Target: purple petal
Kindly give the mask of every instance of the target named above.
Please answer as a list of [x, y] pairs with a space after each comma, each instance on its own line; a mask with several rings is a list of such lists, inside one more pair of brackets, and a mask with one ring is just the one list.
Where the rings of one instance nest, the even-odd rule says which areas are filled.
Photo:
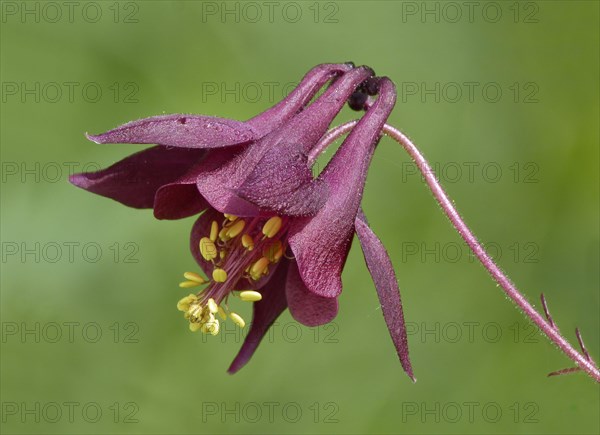
[[[291, 216], [299, 216], [315, 214], [324, 204], [327, 194], [327, 186], [319, 180], [315, 181], [309, 168], [306, 155], [298, 151], [296, 146], [289, 144], [281, 144], [277, 153], [268, 153], [257, 163], [257, 169], [250, 174], [241, 187], [235, 191], [239, 196], [264, 209], [268, 209], [280, 214]], [[285, 164], [285, 171], [280, 167]]]
[[162, 186], [157, 190], [154, 202], [154, 216], [158, 219], [179, 219], [191, 216], [196, 215], [208, 207], [208, 203], [200, 194], [197, 189], [195, 182], [191, 183], [183, 182], [176, 182]]
[[262, 339], [270, 327], [287, 306], [285, 287], [288, 268], [288, 261], [285, 259], [275, 272], [273, 278], [265, 288], [261, 292], [263, 296], [262, 300], [253, 304], [253, 317], [249, 332], [240, 350], [228, 370], [228, 373], [233, 374], [242, 368], [250, 359], [256, 350]]
[[318, 65], [310, 70], [304, 77], [298, 86], [284, 99], [276, 105], [246, 122], [260, 137], [267, 134], [295, 115], [307, 104], [308, 104], [318, 91], [327, 81], [352, 69], [354, 65], [346, 63], [347, 64], [324, 64]]
[[372, 70], [361, 66], [345, 74], [329, 87], [326, 92], [307, 108], [280, 128], [256, 142], [243, 158], [244, 162], [238, 166], [243, 172], [244, 183], [236, 191], [241, 197], [247, 199], [261, 207], [283, 214], [294, 216], [313, 215], [321, 208], [326, 197], [326, 188], [318, 182], [314, 182], [307, 160], [308, 153], [316, 143], [326, 132], [330, 124], [359, 84], [372, 75]]
[[105, 133], [97, 135], [87, 135], [89, 139], [99, 144], [112, 143], [158, 144], [168, 146], [188, 148], [214, 148], [246, 143], [254, 140], [257, 136], [252, 128], [238, 121], [207, 116], [176, 114], [150, 117], [130, 122]]
[[379, 239], [370, 228], [363, 213], [361, 211], [355, 221], [356, 232], [364, 254], [365, 261], [373, 279], [381, 305], [384, 318], [398, 354], [402, 366], [405, 371], [414, 382], [415, 380], [410, 361], [408, 343], [402, 304], [398, 284], [391, 261], [385, 248]]
[[331, 84], [323, 94], [313, 103], [270, 136], [270, 144], [282, 142], [290, 142], [294, 144], [301, 150], [307, 154], [317, 142], [326, 132], [333, 120], [345, 105], [351, 95], [361, 83], [373, 75], [373, 71], [367, 67], [358, 67], [348, 72]]
[[306, 326], [313, 327], [325, 324], [331, 322], [337, 314], [338, 310], [338, 305], [337, 298], [327, 298], [316, 295], [307, 289], [300, 275], [296, 262], [292, 260], [289, 266], [286, 284], [286, 297], [290, 312], [295, 319]]
[[69, 179], [71, 183], [86, 190], [115, 200], [133, 208], [153, 208], [156, 191], [162, 186], [173, 182], [188, 171], [190, 167], [203, 158], [206, 150], [176, 149], [169, 149], [163, 146], [155, 146], [134, 154], [120, 161], [105, 169], [95, 172], [81, 173], [72, 175]]
[[211, 153], [206, 152], [204, 157], [200, 160], [183, 175], [174, 182], [164, 185], [157, 190], [154, 201], [154, 216], [158, 219], [179, 219], [198, 214], [203, 210], [209, 207], [208, 203], [200, 194], [196, 186], [197, 177], [203, 167], [210, 161]]
[[336, 296], [342, 291], [341, 273], [347, 257], [354, 231], [354, 221], [358, 211], [371, 158], [380, 136], [381, 130], [395, 103], [395, 89], [393, 83], [384, 77], [380, 82], [380, 96], [355, 127], [343, 143], [319, 178], [327, 183], [329, 190], [329, 196], [323, 208], [314, 217], [298, 219], [293, 222], [290, 231], [289, 242], [296, 259], [302, 277], [309, 290], [320, 296], [332, 298]]
[[203, 197], [210, 203], [212, 207], [224, 213], [228, 213], [240, 216], [256, 216], [260, 214], [259, 208], [255, 205], [237, 195], [235, 190], [241, 181], [242, 168], [239, 166], [243, 164], [241, 156], [245, 155], [243, 150], [239, 147], [231, 147], [226, 149], [216, 150], [211, 153], [211, 158], [207, 163], [199, 172], [197, 178], [197, 188]]

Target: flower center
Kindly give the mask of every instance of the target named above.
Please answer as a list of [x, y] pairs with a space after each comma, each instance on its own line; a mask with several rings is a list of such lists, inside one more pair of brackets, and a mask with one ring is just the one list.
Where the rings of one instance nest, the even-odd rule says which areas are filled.
[[268, 218], [255, 217], [248, 220], [224, 213], [222, 223], [212, 220], [210, 232], [200, 239], [198, 250], [203, 259], [212, 266], [211, 279], [207, 279], [194, 272], [184, 272], [185, 281], [180, 283], [181, 288], [190, 288], [206, 285], [205, 289], [196, 294], [190, 294], [179, 301], [177, 307], [188, 321], [190, 330], [194, 332], [199, 330], [207, 334], [218, 335], [220, 326], [217, 314], [223, 321], [229, 318], [242, 329], [246, 323], [240, 315], [229, 310], [227, 302], [230, 295], [238, 297], [243, 301], [256, 302], [262, 300], [262, 294], [257, 291], [244, 289], [270, 274], [285, 252], [286, 245], [287, 221], [279, 216]]

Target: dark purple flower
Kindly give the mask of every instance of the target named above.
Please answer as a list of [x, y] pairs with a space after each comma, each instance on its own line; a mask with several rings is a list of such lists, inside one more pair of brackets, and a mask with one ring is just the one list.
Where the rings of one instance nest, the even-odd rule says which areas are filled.
[[[243, 328], [246, 324], [239, 315], [229, 310], [229, 296], [235, 296], [255, 303], [252, 324], [243, 346], [229, 369], [230, 374], [236, 372], [250, 359], [268, 328], [287, 307], [296, 320], [307, 326], [315, 326], [330, 322], [338, 312], [337, 298], [342, 290], [341, 276], [354, 234], [358, 236], [368, 268], [373, 276], [385, 319], [404, 369], [414, 379], [409, 359], [401, 301], [394, 271], [384, 247], [369, 227], [360, 206], [368, 168], [383, 127], [395, 103], [396, 95], [393, 83], [388, 78], [375, 78], [370, 68], [341, 65], [321, 65], [312, 70], [289, 98], [263, 114], [244, 123], [222, 119], [185, 115], [157, 117], [130, 123], [102, 135], [89, 137], [96, 142], [156, 143], [160, 145], [132, 156], [99, 173], [75, 175], [71, 180], [74, 184], [135, 207], [153, 207], [158, 218], [178, 218], [204, 211], [193, 226], [191, 237], [191, 251], [208, 279], [188, 271], [182, 287], [207, 286], [204, 290], [181, 299], [177, 305], [188, 320], [191, 330], [217, 335], [220, 325], [218, 318], [230, 319]], [[326, 132], [334, 118], [349, 100], [355, 100], [357, 90], [367, 87], [370, 95], [379, 94], [320, 175], [314, 179], [307, 156]], [[335, 75], [335, 81], [312, 103], [306, 106], [319, 88]], [[128, 186], [121, 186], [130, 175], [140, 179]]]

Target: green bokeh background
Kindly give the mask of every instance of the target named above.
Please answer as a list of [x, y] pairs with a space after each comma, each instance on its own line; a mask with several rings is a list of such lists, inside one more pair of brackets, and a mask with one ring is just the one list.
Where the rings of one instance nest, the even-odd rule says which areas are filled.
[[[592, 356], [600, 358], [598, 267], [599, 2], [524, 2], [516, 24], [513, 2], [498, 2], [502, 16], [496, 24], [486, 21], [480, 1], [471, 23], [466, 15], [453, 24], [454, 11], [442, 8], [440, 17], [403, 14], [403, 2], [298, 2], [283, 16], [287, 2], [276, 2], [272, 21], [267, 17], [268, 5], [257, 2], [264, 15], [255, 24], [249, 8], [236, 23], [235, 16], [204, 15], [202, 2], [146, 2], [118, 3], [119, 19], [114, 23], [115, 2], [95, 2], [103, 14], [97, 23], [86, 22], [80, 12], [88, 2], [78, 3], [72, 24], [64, 17], [55, 23], [3, 12], [1, 38], [2, 275], [2, 433], [600, 433], [598, 385], [582, 374], [547, 379], [547, 373], [570, 365], [567, 359], [527, 324], [477, 263], [473, 262], [399, 146], [384, 138], [373, 160], [363, 203], [372, 225], [389, 250], [401, 286], [417, 383], [413, 385], [401, 370], [379, 309], [376, 293], [356, 242], [344, 272], [339, 314], [332, 326], [314, 329], [296, 326], [287, 311], [249, 365], [233, 377], [225, 373], [242, 340], [231, 327], [225, 340], [192, 335], [174, 305], [183, 292], [176, 286], [182, 271], [196, 268], [187, 246], [192, 219], [157, 222], [149, 211], [134, 210], [68, 185], [68, 165], [105, 166], [140, 148], [135, 145], [94, 145], [82, 133], [104, 131], [126, 121], [161, 113], [200, 113], [246, 120], [281, 98], [283, 84], [296, 82], [317, 63], [348, 61], [367, 64], [396, 82], [400, 98], [389, 121], [411, 136], [426, 155], [448, 175], [441, 180], [478, 236], [500, 248], [499, 264], [538, 307], [538, 294], [545, 291], [556, 320], [571, 340], [575, 326], [581, 328]], [[8, 83], [79, 83], [71, 103], [66, 92], [56, 102], [9, 94]], [[465, 95], [456, 102], [402, 92], [416, 84], [419, 88], [478, 82], [473, 103]], [[208, 95], [202, 86], [208, 83], [242, 88], [258, 84], [263, 95]], [[480, 91], [485, 83], [497, 83], [504, 93], [498, 103], [486, 102]], [[84, 84], [92, 82], [104, 92], [99, 102], [87, 102], [80, 93]], [[81, 247], [88, 242], [103, 248], [97, 262], [85, 260]], [[13, 246], [37, 249], [40, 255], [8, 255]], [[128, 82], [137, 85], [136, 102], [124, 103]], [[412, 2], [418, 9], [447, 7], [445, 2]], [[95, 406], [103, 410], [98, 422], [87, 422], [81, 411], [89, 403], [86, 416], [93, 419]], [[269, 97], [265, 82], [276, 82], [275, 99]], [[3, 2], [34, 9], [41, 2]], [[78, 243], [71, 262], [65, 243]], [[57, 243], [64, 249], [57, 262], [51, 262]], [[65, 322], [78, 322], [71, 341]], [[21, 336], [22, 329], [39, 327], [40, 333]], [[77, 402], [72, 422], [66, 402]], [[534, 88], [536, 103], [523, 101]], [[468, 177], [467, 164], [476, 165], [472, 180]], [[138, 23], [123, 23], [128, 11]], [[237, 307], [249, 319], [250, 306]], [[522, 91], [514, 102], [513, 83]], [[356, 116], [345, 109], [340, 120]], [[291, 23], [298, 7], [303, 17]], [[54, 404], [59, 404], [63, 415], [56, 417]], [[63, 336], [54, 341], [57, 323]], [[495, 166], [503, 173], [494, 183]], [[112, 83], [121, 91], [116, 101]], [[424, 327], [439, 332], [422, 335]], [[98, 328], [103, 335], [92, 343]]]

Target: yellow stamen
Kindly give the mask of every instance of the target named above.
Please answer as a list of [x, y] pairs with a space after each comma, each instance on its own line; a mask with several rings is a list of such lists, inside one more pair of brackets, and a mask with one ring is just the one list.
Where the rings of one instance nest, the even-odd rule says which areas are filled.
[[245, 290], [247, 291], [242, 291], [239, 295], [240, 299], [243, 301], [254, 302], [262, 300], [262, 296], [260, 292], [249, 290]]
[[258, 280], [267, 268], [269, 263], [269, 260], [265, 257], [261, 257], [260, 259], [253, 264], [249, 272], [252, 279], [257, 280]]
[[243, 247], [247, 249], [249, 251], [253, 250], [254, 246], [254, 242], [252, 237], [248, 234], [244, 234], [241, 239]]
[[282, 219], [278, 216], [274, 216], [269, 219], [264, 225], [262, 229], [262, 233], [268, 238], [272, 238], [278, 233], [281, 228], [282, 224]]
[[189, 326], [190, 331], [195, 332], [201, 329], [202, 325], [198, 323], [190, 323]]
[[211, 226], [210, 236], [210, 240], [213, 242], [216, 242], [219, 232], [219, 226], [217, 222], [216, 221], [212, 221]]
[[211, 314], [211, 316], [208, 321], [202, 324], [201, 328], [202, 332], [207, 333], [209, 333], [214, 336], [218, 334], [219, 330], [219, 321], [216, 319]]
[[228, 236], [227, 235], [228, 229], [227, 227], [223, 227], [220, 231], [218, 236], [220, 240], [224, 241], [225, 242], [229, 240]]
[[278, 250], [275, 253], [273, 259], [274, 257], [274, 262], [278, 262], [283, 256], [284, 252], [283, 245], [280, 245]]
[[177, 304], [177, 309], [180, 311], [184, 311], [184, 312], [188, 311], [191, 304], [197, 301], [197, 297], [193, 294], [189, 294], [189, 295], [179, 300]]
[[200, 253], [205, 260], [210, 261], [217, 257], [217, 250], [213, 241], [206, 237], [204, 237], [200, 240], [199, 245]]
[[226, 256], [227, 254], [227, 250], [221, 250], [219, 253], [219, 257], [222, 261]]
[[225, 213], [224, 215], [226, 219], [227, 219], [232, 222], [236, 220], [238, 217], [234, 215]]
[[244, 328], [245, 326], [245, 322], [242, 317], [237, 314], [233, 312], [232, 311], [229, 315], [233, 322], [241, 328]]
[[182, 288], [191, 288], [196, 287], [202, 285], [201, 283], [195, 281], [187, 280], [189, 281], [184, 281], [179, 283], [179, 287]]
[[218, 306], [212, 297], [208, 301], [207, 305], [209, 310], [212, 314], [214, 314], [218, 312]]
[[193, 272], [185, 272], [183, 275], [187, 280], [197, 282], [195, 283], [203, 284], [208, 282], [205, 278], [198, 274]]
[[225, 312], [221, 306], [218, 306], [218, 314], [221, 318], [222, 320], [226, 320], [227, 316]]
[[226, 235], [230, 238], [233, 238], [240, 234], [243, 230], [245, 226], [245, 221], [243, 220], [237, 220], [232, 226], [228, 228]]
[[225, 282], [227, 279], [227, 272], [223, 269], [219, 268], [215, 268], [212, 273], [213, 280], [220, 283]]
[[198, 305], [191, 306], [189, 310], [190, 316], [191, 317], [195, 319], [200, 320], [202, 317], [203, 308], [202, 307], [200, 304], [196, 304]]
[[270, 262], [274, 263], [278, 261], [281, 257], [279, 254], [280, 251], [283, 252], [283, 248], [282, 243], [278, 240], [277, 240], [263, 250], [263, 256], [267, 257], [268, 258]]

